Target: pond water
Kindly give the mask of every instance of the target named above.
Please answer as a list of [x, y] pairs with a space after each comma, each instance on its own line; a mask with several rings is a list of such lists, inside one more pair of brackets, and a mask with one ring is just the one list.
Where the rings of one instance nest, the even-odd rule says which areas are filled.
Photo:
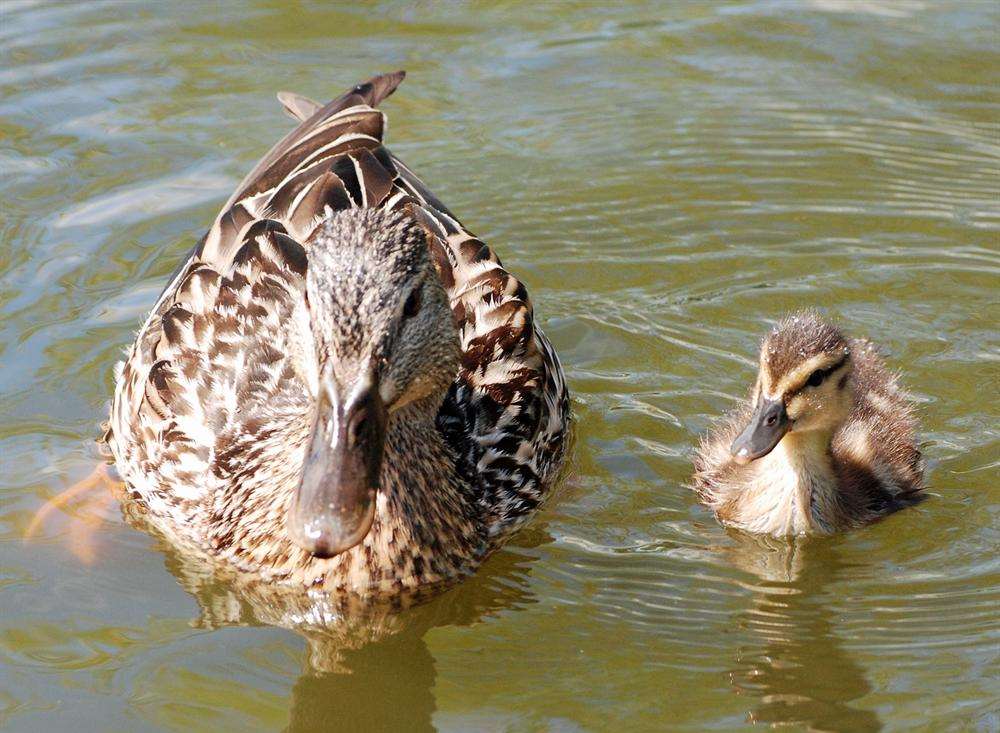
[[[3, 0], [0, 14], [0, 729], [16, 731], [424, 730], [463, 731], [734, 730], [779, 723], [816, 730], [999, 730], [1000, 566], [997, 555], [1000, 467], [1000, 277], [1000, 4], [911, 0], [617, 4], [353, 3], [348, 10], [321, 3], [55, 3]], [[22, 538], [42, 502], [89, 473], [112, 385], [112, 368], [167, 278], [253, 162], [290, 126], [272, 95], [287, 88], [324, 100], [377, 71], [399, 68], [410, 76], [388, 103], [390, 145], [529, 287], [540, 319], [566, 365], [578, 420], [572, 466], [551, 504], [473, 579], [425, 606], [383, 623], [394, 633], [345, 649], [267, 624], [266, 608], [210, 584], [110, 508], [75, 507], [52, 517], [32, 543]], [[919, 400], [931, 498], [874, 526], [832, 539], [787, 544], [758, 542], [723, 531], [685, 488], [696, 437], [751, 383], [758, 338], [782, 313], [814, 305], [879, 343]]]

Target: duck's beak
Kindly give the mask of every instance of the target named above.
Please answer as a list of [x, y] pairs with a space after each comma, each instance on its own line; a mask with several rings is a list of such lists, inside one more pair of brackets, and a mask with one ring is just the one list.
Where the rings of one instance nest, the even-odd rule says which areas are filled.
[[364, 539], [372, 525], [384, 443], [387, 412], [379, 394], [377, 381], [369, 373], [347, 389], [340, 388], [332, 376], [321, 379], [316, 415], [300, 484], [287, 519], [288, 532], [294, 542], [317, 558], [330, 558], [356, 545]]
[[782, 400], [769, 400], [761, 396], [758, 400], [757, 407], [747, 426], [734, 441], [731, 447], [731, 452], [735, 461], [742, 465], [757, 459], [771, 452], [778, 444], [792, 426]]

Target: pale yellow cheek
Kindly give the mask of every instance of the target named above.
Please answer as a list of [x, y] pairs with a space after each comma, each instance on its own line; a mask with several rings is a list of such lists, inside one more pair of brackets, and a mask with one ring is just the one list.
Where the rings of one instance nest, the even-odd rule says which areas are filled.
[[809, 411], [810, 404], [803, 398], [797, 396], [788, 402], [786, 406], [786, 411], [790, 419], [794, 420], [798, 420]]

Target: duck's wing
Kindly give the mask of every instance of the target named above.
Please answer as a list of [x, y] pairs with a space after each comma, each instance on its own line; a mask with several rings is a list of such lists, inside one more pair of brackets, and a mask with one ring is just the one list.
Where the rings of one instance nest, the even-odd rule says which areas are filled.
[[523, 524], [546, 495], [562, 463], [568, 435], [569, 403], [563, 370], [549, 340], [535, 323], [532, 305], [524, 285], [504, 268], [490, 248], [464, 228], [400, 161], [395, 160], [403, 188], [420, 203], [415, 210], [424, 217], [436, 251], [439, 272], [449, 292], [454, 317], [459, 327], [462, 353], [461, 368], [438, 416], [438, 426], [458, 453], [458, 468], [472, 485], [478, 486], [492, 536], [508, 534]]
[[[171, 278], [120, 367], [109, 430], [105, 437], [118, 457], [137, 447], [127, 465], [137, 464], [152, 476], [170, 473], [160, 459], [188, 467], [187, 473], [205, 468], [204, 461], [191, 458], [215, 452], [214, 445], [233, 411], [226, 404], [254, 379], [252, 364], [269, 357], [254, 353], [254, 347], [266, 348], [266, 339], [256, 339], [252, 330], [258, 318], [284, 314], [298, 302], [306, 260], [302, 244], [328, 210], [381, 203], [391, 188], [391, 179], [374, 155], [388, 159], [381, 146], [386, 119], [374, 106], [395, 89], [403, 77], [402, 72], [380, 76], [357, 86], [313, 113], [273, 147], [238, 186], [209, 229]], [[304, 98], [293, 103], [297, 113], [302, 114], [310, 107]], [[219, 362], [232, 359], [234, 368], [224, 374]]]
[[403, 70], [375, 77], [352, 88], [336, 99], [323, 106], [299, 95], [283, 92], [278, 96], [287, 111], [298, 119], [308, 114], [294, 129], [277, 142], [240, 183], [223, 207], [208, 231], [174, 273], [154, 307], [151, 317], [161, 315], [183, 278], [195, 267], [207, 266], [218, 272], [224, 271], [245, 239], [246, 232], [257, 220], [277, 221], [295, 241], [304, 242], [330, 206], [333, 210], [380, 203], [390, 188], [385, 167], [373, 159], [377, 150], [386, 159], [388, 155], [381, 147], [386, 125], [385, 115], [374, 107], [394, 91], [405, 76]]
[[912, 397], [900, 386], [897, 375], [888, 369], [876, 345], [864, 339], [852, 339], [851, 350], [855, 366], [857, 401], [850, 419], [837, 433], [833, 442], [834, 454], [845, 471], [845, 481], [850, 489], [864, 498], [880, 513], [920, 499], [923, 486], [924, 461], [916, 442], [917, 424]]
[[[209, 355], [221, 348], [199, 323], [198, 312], [211, 319], [224, 301], [223, 314], [228, 316], [234, 307], [264, 318], [293, 306], [308, 254], [308, 242], [313, 231], [331, 212], [352, 207], [406, 208], [424, 227], [439, 273], [450, 297], [463, 348], [462, 366], [438, 422], [459, 455], [459, 467], [481, 490], [481, 499], [496, 532], [515, 527], [539, 503], [561, 460], [569, 402], [561, 369], [552, 348], [534, 322], [531, 304], [524, 286], [504, 269], [489, 247], [470, 233], [399, 159], [382, 146], [387, 119], [375, 106], [394, 91], [405, 75], [398, 72], [374, 77], [323, 106], [299, 96], [283, 93], [279, 99], [292, 115], [303, 120], [264, 156], [237, 188], [209, 229], [162, 293], [126, 360], [112, 416], [112, 430], [141, 414], [160, 416], [158, 423], [144, 426], [167, 434], [175, 412], [202, 398], [188, 380], [173, 379], [183, 349]], [[262, 279], [277, 288], [271, 294], [286, 301], [284, 306], [260, 301]], [[192, 375], [213, 370], [192, 360], [186, 366]], [[254, 340], [248, 327], [224, 338]], [[200, 415], [203, 424], [213, 424], [213, 416]], [[177, 318], [184, 320], [185, 329], [177, 329]]]

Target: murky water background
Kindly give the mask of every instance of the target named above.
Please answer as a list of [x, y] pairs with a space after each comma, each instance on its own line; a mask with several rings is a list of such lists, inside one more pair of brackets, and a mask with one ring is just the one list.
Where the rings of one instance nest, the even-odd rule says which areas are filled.
[[[1000, 14], [995, 3], [901, 0], [590, 5], [378, 3], [339, 10], [322, 3], [49, 3], [1, 0], [0, 28], [0, 728], [13, 731], [424, 730], [731, 730], [777, 722], [824, 730], [996, 730], [1000, 728], [998, 527], [1000, 204]], [[578, 426], [573, 469], [557, 497], [513, 546], [490, 561], [480, 576], [399, 622], [399, 633], [355, 649], [334, 649], [265, 623], [260, 608], [192, 579], [189, 570], [110, 510], [102, 513], [90, 565], [72, 556], [88, 514], [80, 508], [47, 524], [39, 541], [23, 544], [24, 529], [43, 501], [89, 472], [116, 360], [169, 274], [249, 167], [289, 126], [272, 94], [285, 87], [325, 100], [376, 71], [396, 68], [411, 74], [389, 103], [390, 144], [525, 282], [571, 376]], [[722, 531], [684, 488], [695, 437], [751, 382], [757, 338], [780, 313], [817, 305], [881, 344], [920, 399], [932, 499], [863, 532], [795, 545], [756, 543]]]

